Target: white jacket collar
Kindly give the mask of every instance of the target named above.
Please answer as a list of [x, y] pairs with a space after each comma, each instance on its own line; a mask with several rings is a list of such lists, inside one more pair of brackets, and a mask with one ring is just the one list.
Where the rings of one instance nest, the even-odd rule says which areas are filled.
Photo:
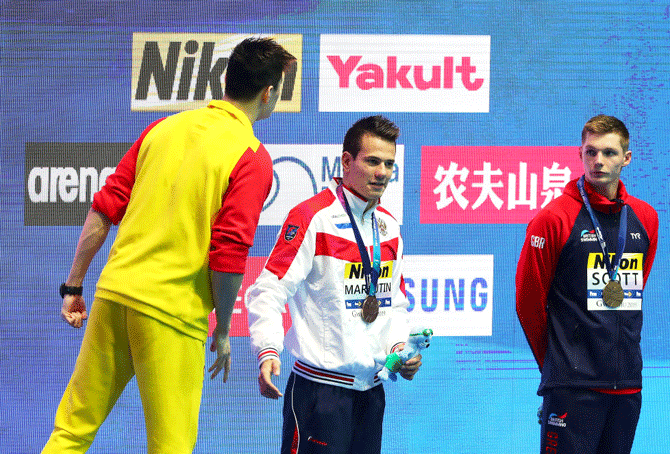
[[[368, 206], [368, 201], [364, 199], [343, 185], [343, 191], [353, 215], [356, 219], [360, 221], [364, 224], [366, 220], [371, 219], [371, 214], [379, 204], [379, 200], [376, 201], [373, 207], [366, 212], [365, 211]], [[338, 185], [342, 184], [342, 178], [334, 178], [331, 182], [331, 188], [336, 194], [336, 189]]]

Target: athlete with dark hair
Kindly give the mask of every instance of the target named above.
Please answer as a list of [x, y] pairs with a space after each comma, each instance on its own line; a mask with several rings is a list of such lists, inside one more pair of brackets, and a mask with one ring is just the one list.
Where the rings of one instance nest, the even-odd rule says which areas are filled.
[[[385, 117], [365, 117], [355, 123], [346, 134], [342, 154], [343, 178], [333, 179], [329, 187], [290, 211], [263, 272], [247, 291], [246, 301], [249, 314], [251, 341], [258, 358], [260, 394], [275, 400], [282, 395], [270, 378], [280, 372], [280, 355], [284, 345], [282, 314], [288, 301], [293, 326], [286, 335], [286, 347], [296, 359], [286, 387], [281, 453], [380, 454], [386, 394], [377, 373], [383, 366], [374, 360], [402, 348], [409, 332], [407, 321], [407, 300], [402, 276], [403, 245], [398, 222], [378, 203], [393, 173], [398, 128]], [[399, 374], [410, 381], [421, 365], [421, 355], [407, 361]]]
[[[230, 345], [228, 335], [231, 316], [262, 207], [272, 185], [272, 160], [264, 147], [253, 134], [252, 123], [270, 116], [277, 102], [282, 71], [295, 59], [272, 39], [247, 39], [233, 49], [224, 99], [211, 101], [207, 107], [176, 114], [150, 124], [120, 161], [114, 174], [107, 178], [105, 186], [96, 194], [79, 239], [70, 274], [59, 290], [63, 301], [61, 315], [72, 327], [82, 327], [87, 315], [81, 287], [89, 265], [104, 242], [112, 224], [120, 224], [107, 262], [98, 280], [93, 306], [75, 368], [57, 411], [53, 431], [43, 453], [85, 452], [131, 377], [136, 376], [145, 418], [149, 453], [191, 453], [196, 442], [209, 314], [216, 307], [217, 325], [210, 349], [217, 352], [217, 358], [209, 370], [213, 379], [222, 369], [224, 383], [230, 371]], [[250, 80], [258, 81], [251, 93], [234, 88], [247, 85]]]

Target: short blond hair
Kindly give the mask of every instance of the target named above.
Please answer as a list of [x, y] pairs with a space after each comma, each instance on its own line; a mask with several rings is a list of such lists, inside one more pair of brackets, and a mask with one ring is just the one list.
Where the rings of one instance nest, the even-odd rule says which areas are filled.
[[624, 152], [628, 151], [629, 143], [629, 133], [624, 123], [615, 117], [602, 114], [600, 114], [589, 119], [584, 126], [582, 133], [582, 144], [583, 144], [588, 133], [596, 134], [599, 135], [611, 133], [615, 133], [619, 135], [622, 148]]

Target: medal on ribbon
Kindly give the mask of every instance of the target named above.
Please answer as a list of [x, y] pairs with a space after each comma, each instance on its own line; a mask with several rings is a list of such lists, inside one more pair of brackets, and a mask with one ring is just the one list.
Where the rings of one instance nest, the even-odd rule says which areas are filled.
[[613, 260], [610, 260], [606, 242], [605, 242], [600, 224], [591, 206], [584, 188], [584, 176], [582, 175], [577, 184], [579, 190], [585, 206], [590, 216], [602, 251], [605, 264], [609, 278], [609, 281], [604, 288], [602, 292], [602, 299], [604, 304], [608, 307], [613, 309], [617, 308], [622, 304], [624, 297], [624, 293], [621, 284], [617, 279], [618, 270], [625, 247], [626, 243], [627, 225], [627, 212], [628, 206], [624, 204], [620, 215], [617, 248]]
[[345, 196], [343, 192], [342, 185], [337, 186], [337, 193], [338, 197], [349, 217], [353, 232], [360, 252], [362, 265], [366, 283], [366, 288], [368, 296], [360, 303], [362, 319], [369, 324], [375, 321], [379, 312], [379, 302], [376, 297], [376, 288], [381, 268], [381, 251], [378, 226], [374, 212], [371, 213], [373, 244], [373, 261], [370, 260], [369, 255], [357, 226], [355, 220]]
[[622, 304], [624, 297], [623, 289], [619, 281], [614, 280], [610, 280], [607, 284], [603, 290], [603, 303], [608, 307], [613, 308], [617, 308]]
[[379, 303], [376, 296], [369, 295], [365, 298], [361, 304], [362, 312], [362, 319], [367, 323], [371, 323], [375, 321], [378, 315], [379, 311]]

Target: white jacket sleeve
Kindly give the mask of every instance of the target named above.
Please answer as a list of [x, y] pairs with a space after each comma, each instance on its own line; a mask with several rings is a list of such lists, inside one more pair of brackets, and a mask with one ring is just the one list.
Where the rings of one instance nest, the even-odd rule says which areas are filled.
[[248, 288], [245, 297], [245, 303], [248, 311], [249, 327], [252, 348], [257, 355], [259, 367], [268, 358], [278, 358], [283, 349], [284, 332], [282, 320], [282, 314], [286, 312], [286, 303], [303, 284], [312, 267], [315, 248], [315, 234], [310, 232], [299, 211], [294, 209], [289, 214], [279, 234], [275, 245], [262, 272], [254, 284]]

